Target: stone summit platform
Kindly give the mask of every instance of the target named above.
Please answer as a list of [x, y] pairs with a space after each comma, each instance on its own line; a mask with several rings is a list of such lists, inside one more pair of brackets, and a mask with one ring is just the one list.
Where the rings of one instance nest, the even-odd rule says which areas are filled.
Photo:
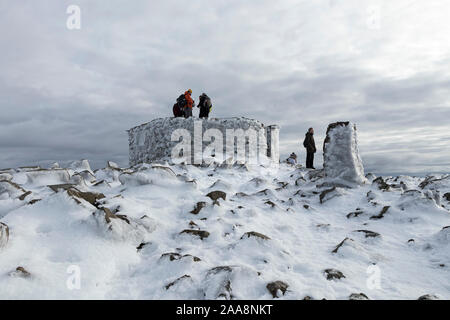
[[201, 164], [215, 162], [258, 164], [279, 164], [279, 128], [276, 124], [267, 126], [257, 120], [240, 117], [200, 119], [196, 118], [171, 118], [159, 118], [128, 130], [129, 140], [129, 162], [131, 166], [143, 163], [166, 161], [170, 163], [183, 163]]

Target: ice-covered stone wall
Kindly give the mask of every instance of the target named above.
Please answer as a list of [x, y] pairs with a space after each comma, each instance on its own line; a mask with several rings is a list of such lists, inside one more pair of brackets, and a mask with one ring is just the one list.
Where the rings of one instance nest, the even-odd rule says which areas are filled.
[[[127, 131], [129, 136], [129, 158], [130, 166], [158, 161], [167, 161], [171, 163], [175, 162], [174, 154], [183, 155], [190, 163], [201, 164], [209, 161], [233, 163], [258, 163], [279, 164], [279, 129], [277, 125], [266, 126], [257, 120], [240, 117], [236, 118], [212, 118], [208, 119], [188, 118], [170, 118], [160, 118], [133, 128]], [[181, 142], [188, 144], [191, 148], [185, 148], [179, 153]]]
[[327, 131], [323, 147], [324, 157], [324, 166], [325, 176], [331, 181], [344, 184], [351, 183], [361, 184], [366, 181], [363, 164], [360, 156], [357, 141], [357, 137], [356, 126], [350, 122], [337, 122], [329, 125]]

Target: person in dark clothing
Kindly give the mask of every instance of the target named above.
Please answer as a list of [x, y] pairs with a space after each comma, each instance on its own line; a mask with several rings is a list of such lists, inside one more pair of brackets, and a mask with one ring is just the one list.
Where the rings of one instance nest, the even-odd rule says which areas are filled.
[[210, 111], [212, 107], [211, 99], [204, 93], [203, 92], [201, 96], [199, 96], [199, 103], [197, 107], [200, 108], [199, 114], [199, 118], [208, 118]]
[[183, 117], [184, 115], [184, 113], [179, 106], [178, 103], [175, 103], [173, 107], [173, 111], [174, 117]]
[[314, 159], [314, 153], [316, 152], [316, 148], [314, 139], [313, 134], [314, 136], [314, 130], [313, 128], [309, 128], [308, 132], [305, 134], [305, 138], [303, 144], [306, 149], [307, 153], [306, 160], [306, 168], [308, 168], [315, 169], [313, 165]]

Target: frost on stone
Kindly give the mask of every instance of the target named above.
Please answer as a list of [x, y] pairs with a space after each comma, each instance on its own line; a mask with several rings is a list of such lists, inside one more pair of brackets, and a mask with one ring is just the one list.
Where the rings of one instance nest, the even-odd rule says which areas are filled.
[[[261, 163], [269, 165], [279, 162], [279, 127], [275, 125], [267, 126], [257, 120], [240, 117], [219, 119], [215, 118], [208, 119], [160, 118], [128, 130], [129, 140], [129, 160], [131, 167], [142, 163], [167, 162], [174, 163], [191, 163], [195, 164], [226, 163], [231, 165], [235, 163]], [[180, 147], [184, 143], [191, 147], [184, 148]]]
[[367, 180], [364, 175], [364, 169], [362, 161], [359, 154], [357, 139], [356, 126], [350, 122], [337, 122], [329, 125], [327, 131], [326, 137], [323, 148], [324, 156], [324, 166], [325, 176], [328, 181], [346, 185], [359, 184], [363, 184]]

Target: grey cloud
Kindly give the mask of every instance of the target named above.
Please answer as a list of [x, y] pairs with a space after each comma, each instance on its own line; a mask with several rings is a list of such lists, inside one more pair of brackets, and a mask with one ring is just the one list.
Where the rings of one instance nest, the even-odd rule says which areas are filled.
[[[301, 142], [308, 127], [316, 127], [316, 142], [320, 148], [329, 122], [352, 119], [358, 126], [362, 156], [368, 170], [378, 172], [399, 172], [450, 171], [450, 148], [448, 144], [449, 92], [450, 72], [447, 67], [450, 47], [444, 42], [437, 48], [438, 35], [431, 33], [417, 35], [412, 41], [417, 51], [399, 45], [413, 36], [407, 26], [391, 12], [408, 3], [403, 1], [389, 10], [379, 31], [366, 29], [366, 5], [359, 2], [318, 1], [313, 3], [294, 1], [249, 3], [240, 1], [195, 1], [186, 6], [177, 1], [113, 1], [105, 2], [78, 1], [82, 11], [82, 31], [68, 31], [65, 27], [65, 10], [70, 1], [45, 1], [1, 2], [0, 37], [0, 114], [0, 167], [22, 165], [42, 161], [89, 158], [98, 166], [110, 159], [127, 166], [127, 142], [126, 129], [157, 117], [170, 116], [173, 103], [180, 92], [192, 87], [196, 101], [200, 92], [207, 92], [213, 99], [213, 115], [219, 117], [244, 116], [281, 125], [281, 150], [283, 158], [293, 151], [304, 157]], [[445, 31], [448, 27], [437, 8], [432, 25]], [[420, 5], [408, 8], [406, 21], [414, 20], [420, 11]], [[322, 162], [320, 151], [316, 157], [316, 163]]]

